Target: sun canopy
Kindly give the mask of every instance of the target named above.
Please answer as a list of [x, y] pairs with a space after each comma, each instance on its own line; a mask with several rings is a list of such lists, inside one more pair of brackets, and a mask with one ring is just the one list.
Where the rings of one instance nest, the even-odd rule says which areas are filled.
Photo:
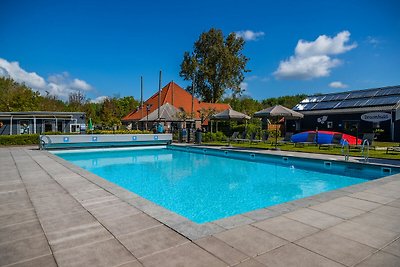
[[[181, 111], [175, 107], [168, 103], [166, 103], [160, 107], [160, 120], [165, 121], [181, 121], [181, 119], [179, 119], [178, 114]], [[140, 121], [158, 121], [158, 109], [156, 109], [156, 110], [150, 113], [147, 119], [147, 116], [143, 117]]]
[[270, 107], [257, 112], [254, 115], [254, 117], [283, 117], [287, 119], [297, 119], [302, 118], [305, 116], [304, 115], [300, 113], [280, 105], [275, 105], [277, 106]]
[[251, 117], [247, 115], [231, 109], [228, 109], [216, 114], [211, 117], [212, 120], [249, 120], [250, 118]]

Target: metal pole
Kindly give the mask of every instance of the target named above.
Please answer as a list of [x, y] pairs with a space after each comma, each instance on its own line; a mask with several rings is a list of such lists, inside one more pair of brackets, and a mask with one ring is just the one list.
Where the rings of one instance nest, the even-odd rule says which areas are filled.
[[[140, 118], [142, 119], [144, 116], [143, 111], [144, 113], [143, 108], [144, 108], [143, 97], [143, 77], [142, 75], [140, 80], [141, 82], [140, 86], [141, 90], [141, 97], [140, 106], [141, 114]], [[143, 121], [142, 123], [142, 129], [141, 127], [142, 131], [145, 127], [143, 127], [144, 125]], [[137, 129], [138, 127], [139, 121], [138, 123], [137, 121]], [[146, 129], [147, 131], [147, 127], [146, 125]]]
[[161, 82], [162, 76], [162, 72], [160, 69], [159, 76], [159, 88], [158, 92], [159, 90], [158, 95], [158, 119], [157, 126], [160, 119], [160, 110], [161, 94]]
[[191, 110], [192, 120], [194, 117], [194, 85], [195, 79], [193, 76], [192, 85], [192, 97]]

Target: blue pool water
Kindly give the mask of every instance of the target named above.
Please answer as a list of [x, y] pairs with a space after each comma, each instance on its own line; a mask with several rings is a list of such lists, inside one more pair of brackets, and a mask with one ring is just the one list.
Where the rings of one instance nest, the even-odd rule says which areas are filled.
[[57, 155], [120, 186], [133, 192], [163, 207], [179, 214], [197, 223], [203, 223], [270, 206], [363, 182], [372, 179], [385, 176], [380, 169], [374, 169], [362, 168], [348, 164], [326, 163], [322, 161], [300, 160], [234, 152], [211, 152], [214, 150], [195, 150], [188, 152], [175, 149], [162, 148], [158, 149], [66, 153], [61, 153]]

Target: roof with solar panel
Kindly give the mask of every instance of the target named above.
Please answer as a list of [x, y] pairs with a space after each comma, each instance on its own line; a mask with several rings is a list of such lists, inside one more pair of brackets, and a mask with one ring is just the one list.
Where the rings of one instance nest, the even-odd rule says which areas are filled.
[[303, 100], [292, 109], [304, 113], [337, 113], [353, 111], [370, 111], [377, 110], [375, 111], [391, 110], [399, 108], [400, 104], [400, 85], [396, 86], [392, 86], [377, 88], [344, 92], [319, 95], [309, 96]]

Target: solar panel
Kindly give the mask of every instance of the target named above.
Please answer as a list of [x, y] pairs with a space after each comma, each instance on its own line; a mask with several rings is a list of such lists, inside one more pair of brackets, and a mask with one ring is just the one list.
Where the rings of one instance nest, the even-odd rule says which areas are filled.
[[350, 99], [342, 101], [334, 108], [341, 108], [356, 107], [360, 107], [365, 105], [371, 99]]
[[302, 103], [313, 103], [322, 101], [325, 97], [326, 96], [311, 96], [309, 97], [308, 97], [305, 99], [300, 102]]
[[388, 105], [393, 105], [400, 101], [400, 95], [398, 96], [389, 96], [379, 97], [375, 97], [371, 99], [364, 105], [362, 106], [371, 106]]
[[328, 102], [323, 102], [317, 103], [313, 108], [312, 106], [312, 110], [329, 109], [331, 109], [335, 107], [339, 102], [340, 101], [326, 101]]
[[310, 110], [317, 104], [313, 103], [305, 103], [307, 104], [299, 103], [301, 104], [298, 104], [292, 109], [296, 111]]
[[338, 94], [326, 95], [324, 99], [322, 100], [325, 101], [330, 101], [341, 100], [346, 99], [346, 97], [350, 94], [348, 93], [340, 93]]
[[382, 88], [377, 92], [376, 96], [380, 96], [395, 95], [399, 94], [400, 96], [400, 88], [398, 85], [397, 87], [383, 88]]
[[350, 92], [349, 96], [345, 99], [365, 98], [370, 97], [371, 97], [375, 96], [379, 90], [364, 90], [366, 91], [362, 91]]

